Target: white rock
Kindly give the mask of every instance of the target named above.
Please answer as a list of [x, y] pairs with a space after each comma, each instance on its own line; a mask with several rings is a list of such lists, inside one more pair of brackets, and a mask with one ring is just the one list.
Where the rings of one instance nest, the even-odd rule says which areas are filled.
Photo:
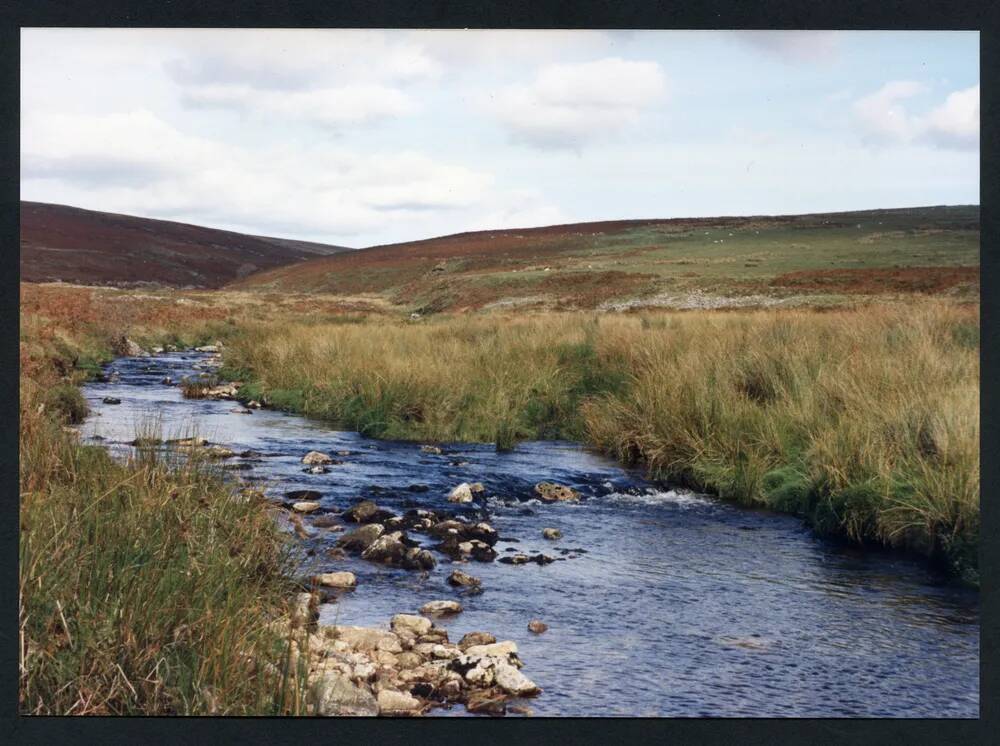
[[421, 702], [417, 699], [408, 693], [398, 691], [389, 689], [383, 689], [378, 693], [377, 702], [380, 715], [410, 715], [419, 713], [422, 707]]
[[461, 483], [450, 492], [447, 498], [449, 502], [458, 503], [469, 503], [473, 501], [473, 496], [471, 488], [468, 483]]
[[540, 688], [514, 667], [501, 662], [495, 665], [494, 678], [495, 683], [508, 693], [515, 696], [531, 696], [540, 693]]
[[457, 601], [445, 600], [438, 600], [425, 603], [420, 609], [421, 614], [428, 615], [456, 614], [462, 612], [463, 608]]
[[301, 513], [307, 513], [315, 511], [321, 507], [320, 503], [311, 501], [301, 501], [293, 503], [292, 508], [295, 511]]
[[333, 460], [329, 455], [316, 451], [311, 451], [301, 458], [301, 462], [308, 465], [312, 465], [329, 464], [333, 462]]
[[355, 587], [357, 583], [356, 576], [350, 572], [333, 572], [320, 574], [316, 576], [316, 582], [324, 586], [336, 588], [348, 588]]
[[323, 716], [376, 716], [380, 710], [376, 698], [366, 686], [359, 686], [342, 673], [332, 671], [323, 674], [313, 685], [312, 697], [316, 714]]
[[433, 625], [431, 621], [425, 617], [406, 614], [397, 614], [392, 617], [391, 626], [394, 632], [406, 631], [418, 636], [425, 634], [430, 631]]

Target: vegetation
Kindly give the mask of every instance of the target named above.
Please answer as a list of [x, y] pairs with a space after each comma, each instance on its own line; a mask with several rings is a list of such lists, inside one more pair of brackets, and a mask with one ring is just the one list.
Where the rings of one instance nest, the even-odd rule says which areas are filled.
[[444, 317], [414, 323], [374, 317], [364, 325], [267, 323], [247, 326], [227, 346], [225, 375], [245, 381], [242, 396], [330, 420], [375, 437], [494, 442], [503, 449], [524, 438], [577, 438], [629, 462], [643, 462], [654, 477], [680, 481], [740, 502], [800, 514], [819, 531], [906, 548], [948, 560], [956, 571], [975, 581], [979, 525], [978, 306], [926, 301], [901, 307], [819, 313], [814, 311], [659, 313], [620, 315], [538, 314]]
[[[291, 595], [285, 543], [260, 496], [238, 493], [195, 459], [170, 464], [145, 453], [125, 464], [114, 461], [102, 448], [81, 446], [69, 424], [78, 421], [86, 409], [76, 385], [106, 354], [111, 339], [123, 330], [106, 316], [90, 315], [89, 295], [67, 290], [37, 293], [29, 287], [22, 312], [20, 394], [20, 559], [19, 566], [20, 712], [38, 714], [258, 714], [302, 711], [298, 673], [287, 666], [288, 643], [270, 623], [283, 611]], [[203, 320], [191, 319], [192, 334], [204, 333]]]

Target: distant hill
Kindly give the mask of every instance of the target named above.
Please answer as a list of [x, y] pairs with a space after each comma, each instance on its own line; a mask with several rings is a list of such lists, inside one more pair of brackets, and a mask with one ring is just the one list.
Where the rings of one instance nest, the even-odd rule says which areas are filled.
[[420, 311], [485, 307], [540, 307], [593, 308], [624, 300], [676, 307], [721, 307], [718, 297], [786, 299], [796, 296], [879, 294], [926, 292], [978, 293], [979, 206], [943, 206], [805, 215], [633, 220], [574, 224], [535, 228], [470, 232], [341, 253], [261, 272], [233, 281], [231, 287], [343, 295], [377, 294], [389, 302]]
[[20, 280], [33, 282], [62, 281], [84, 284], [105, 284], [124, 285], [151, 283], [170, 286], [215, 288], [252, 273], [300, 262], [307, 259], [349, 250], [342, 247], [288, 239], [256, 236], [180, 223], [82, 209], [61, 205], [23, 201], [20, 205]]

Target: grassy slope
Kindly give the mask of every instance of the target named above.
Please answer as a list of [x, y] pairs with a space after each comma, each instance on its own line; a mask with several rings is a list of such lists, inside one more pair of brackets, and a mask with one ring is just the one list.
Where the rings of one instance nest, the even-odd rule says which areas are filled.
[[155, 304], [136, 299], [118, 315], [86, 289], [23, 286], [20, 349], [20, 548], [19, 579], [20, 685], [19, 712], [39, 714], [261, 714], [299, 711], [300, 699], [292, 698], [280, 672], [286, 647], [266, 623], [285, 606], [290, 591], [282, 539], [262, 500], [241, 496], [200, 464], [168, 465], [145, 457], [127, 464], [113, 462], [102, 448], [81, 446], [67, 425], [79, 421], [87, 409], [75, 385], [110, 355], [109, 338], [122, 332], [156, 334], [163, 323], [191, 342], [213, 339], [228, 326], [179, 307], [169, 314]]
[[624, 316], [566, 314], [443, 316], [414, 324], [390, 318], [344, 318], [352, 323], [266, 323], [243, 327], [226, 349], [227, 374], [247, 382], [241, 395], [330, 420], [372, 436], [409, 439], [486, 441], [510, 448], [518, 439], [562, 437], [584, 440], [626, 461], [643, 461], [655, 476], [682, 481], [741, 502], [800, 514], [819, 531], [911, 549], [948, 560], [955, 571], [975, 581], [979, 525], [978, 306], [920, 300], [901, 307], [829, 312], [654, 312]]
[[[371, 293], [406, 309], [426, 311], [483, 307], [492, 303], [587, 308], [633, 299], [654, 299], [665, 305], [682, 305], [693, 293], [745, 297], [760, 296], [793, 304], [812, 303], [837, 304], [854, 296], [946, 291], [975, 298], [978, 291], [979, 237], [979, 208], [974, 206], [887, 210], [784, 217], [723, 218], [583, 224], [536, 229], [479, 232], [360, 250], [252, 275], [233, 284], [237, 288], [349, 295]], [[895, 279], [871, 270], [897, 270]]]

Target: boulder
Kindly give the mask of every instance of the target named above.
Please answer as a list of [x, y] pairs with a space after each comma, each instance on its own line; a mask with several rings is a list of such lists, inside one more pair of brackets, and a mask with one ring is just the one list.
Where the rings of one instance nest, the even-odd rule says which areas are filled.
[[448, 615], [461, 613], [464, 609], [458, 601], [446, 600], [437, 600], [425, 603], [420, 609], [421, 614], [428, 615]]
[[316, 576], [315, 580], [320, 585], [336, 588], [354, 588], [357, 584], [356, 577], [352, 572], [337, 572], [323, 573]]
[[209, 353], [217, 353], [220, 351], [221, 345], [217, 344], [213, 345], [205, 345], [193, 348], [196, 352]]
[[330, 471], [326, 466], [317, 465], [315, 466], [310, 466], [303, 470], [305, 473], [314, 474], [324, 474]]
[[333, 459], [329, 455], [316, 451], [311, 451], [302, 457], [301, 462], [308, 465], [320, 465], [333, 463]]
[[515, 642], [511, 641], [503, 641], [487, 644], [468, 646], [464, 648], [465, 654], [471, 658], [488, 657], [500, 658], [505, 660], [512, 661], [517, 659], [518, 648]]
[[550, 540], [556, 540], [562, 537], [562, 533], [559, 529], [555, 528], [544, 528], [542, 533], [544, 538]]
[[441, 448], [431, 445], [423, 445], [419, 448], [422, 453], [438, 455], [442, 454]]
[[500, 662], [495, 665], [494, 678], [495, 683], [508, 694], [519, 697], [534, 696], [541, 691], [539, 687], [525, 676], [514, 666]]
[[104, 397], [101, 401], [105, 404], [112, 405], [121, 405], [121, 399], [116, 397], [112, 397], [108, 396], [110, 397]]
[[321, 505], [317, 502], [303, 501], [293, 503], [292, 508], [295, 511], [299, 513], [308, 513], [320, 509]]
[[315, 715], [324, 716], [377, 716], [379, 712], [378, 702], [368, 687], [356, 684], [346, 675], [337, 671], [327, 671], [316, 680], [311, 691]]
[[450, 585], [468, 587], [477, 586], [481, 586], [481, 580], [460, 570], [454, 570], [449, 576], [447, 581]]
[[319, 528], [330, 528], [339, 527], [337, 520], [338, 519], [331, 515], [321, 515], [311, 522], [313, 526]]
[[372, 520], [378, 514], [379, 510], [378, 506], [372, 500], [363, 500], [344, 511], [342, 517], [347, 521], [357, 523], [366, 523]]
[[363, 551], [367, 548], [383, 535], [384, 529], [382, 525], [378, 524], [367, 524], [343, 536], [337, 540], [337, 545], [347, 550], [356, 551]]
[[336, 640], [344, 642], [353, 650], [359, 652], [372, 652], [376, 650], [390, 648], [388, 652], [402, 651], [398, 636], [393, 632], [372, 628], [353, 626], [324, 627], [326, 635]]
[[433, 623], [428, 619], [421, 616], [405, 614], [397, 614], [392, 617], [391, 626], [394, 632], [405, 630], [412, 633], [417, 636], [425, 634], [431, 630]]
[[489, 633], [478, 631], [474, 631], [465, 634], [459, 642], [457, 646], [464, 651], [471, 647], [489, 645], [496, 642], [496, 637]]
[[548, 627], [545, 623], [539, 620], [535, 619], [530, 621], [527, 626], [529, 631], [536, 634], [541, 634], [547, 631]]
[[486, 689], [470, 692], [466, 702], [466, 708], [470, 713], [485, 714], [492, 716], [502, 716], [506, 714], [506, 702], [508, 695], [500, 689]]
[[378, 693], [377, 700], [380, 716], [400, 716], [417, 715], [422, 711], [422, 703], [409, 693], [388, 689], [383, 689]]
[[236, 455], [234, 451], [223, 446], [209, 446], [204, 452], [207, 457], [214, 459], [226, 459], [234, 457]]
[[459, 503], [471, 503], [473, 500], [473, 495], [469, 483], [461, 483], [450, 492], [447, 498], [448, 502]]
[[314, 627], [319, 616], [318, 607], [318, 598], [313, 594], [304, 592], [296, 594], [293, 600], [290, 617], [294, 626]]
[[548, 502], [573, 501], [579, 500], [580, 493], [570, 487], [550, 482], [541, 482], [536, 484], [534, 490], [541, 500]]
[[112, 349], [115, 354], [121, 356], [147, 356], [150, 354], [126, 336], [121, 336], [112, 341]]
[[393, 565], [401, 564], [408, 548], [400, 540], [401, 532], [395, 532], [390, 534], [380, 536], [367, 547], [362, 553], [362, 558], [370, 561]]

